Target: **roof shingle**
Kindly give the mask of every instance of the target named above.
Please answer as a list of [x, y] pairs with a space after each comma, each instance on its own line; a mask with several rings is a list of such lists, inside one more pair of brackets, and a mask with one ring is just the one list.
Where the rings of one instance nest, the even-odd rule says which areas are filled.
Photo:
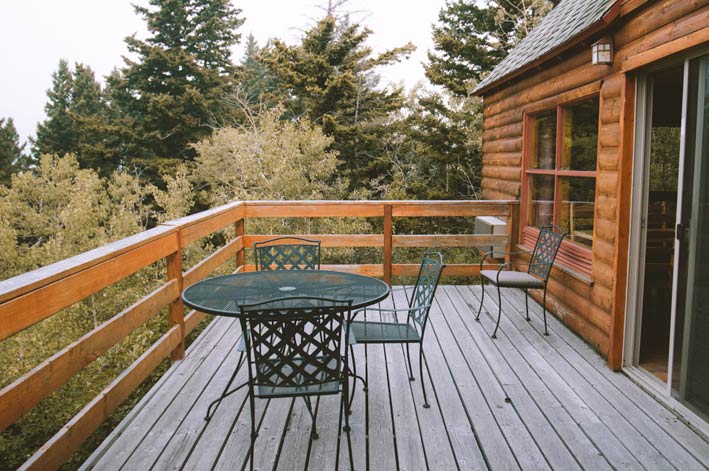
[[498, 64], [488, 76], [481, 81], [475, 89], [475, 93], [491, 84], [500, 80], [529, 63], [541, 57], [546, 53], [563, 44], [584, 31], [602, 18], [617, 0], [562, 0], [552, 11], [548, 13], [536, 27]]

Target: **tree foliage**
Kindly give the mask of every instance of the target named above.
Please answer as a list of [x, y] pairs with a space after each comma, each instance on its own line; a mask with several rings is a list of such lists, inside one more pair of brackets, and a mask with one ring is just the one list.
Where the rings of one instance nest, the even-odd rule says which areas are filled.
[[12, 118], [0, 118], [0, 184], [7, 185], [10, 183], [11, 175], [26, 165], [25, 161], [24, 150], [25, 144], [20, 145], [20, 139], [16, 129]]
[[470, 0], [449, 0], [439, 14], [438, 23], [433, 28], [434, 51], [428, 53], [429, 62], [425, 67], [426, 75], [432, 83], [442, 86], [458, 96], [466, 96], [470, 90], [472, 83], [476, 83], [494, 68], [509, 52], [540, 20], [557, 3], [549, 0], [489, 0], [483, 3]]
[[338, 21], [329, 14], [306, 32], [300, 44], [290, 46], [276, 38], [261, 54], [262, 60], [277, 79], [276, 94], [287, 106], [286, 115], [288, 119], [306, 116], [315, 124], [321, 126], [326, 135], [333, 137], [332, 148], [337, 151], [346, 173], [354, 187], [377, 175], [379, 162], [377, 158], [381, 150], [379, 136], [385, 133], [391, 113], [398, 111], [403, 106], [403, 97], [401, 88], [380, 88], [376, 68], [396, 62], [413, 51], [414, 46], [410, 44], [376, 55], [364, 44], [373, 31], [356, 24], [350, 24], [346, 19]]
[[190, 145], [208, 136], [214, 124], [224, 119], [229, 112], [224, 99], [233, 89], [233, 67], [230, 60], [230, 48], [239, 41], [240, 35], [235, 31], [244, 21], [239, 18], [240, 10], [233, 7], [228, 0], [150, 0], [150, 8], [135, 6], [136, 12], [146, 20], [150, 36], [144, 41], [133, 36], [126, 38], [126, 45], [136, 59], [127, 59], [121, 75], [113, 76], [111, 86], [113, 107], [121, 118], [120, 124], [128, 129], [123, 133], [130, 136], [132, 143], [129, 157], [149, 166], [152, 158], [191, 160], [195, 155]]

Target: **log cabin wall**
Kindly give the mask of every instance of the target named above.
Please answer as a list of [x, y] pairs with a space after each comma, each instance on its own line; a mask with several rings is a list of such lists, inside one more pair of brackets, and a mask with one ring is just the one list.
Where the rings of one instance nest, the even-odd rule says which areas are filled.
[[[621, 364], [626, 288], [628, 233], [632, 163], [635, 69], [709, 41], [709, 1], [670, 0], [660, 1], [627, 0], [619, 3], [619, 17], [603, 30], [560, 55], [540, 64], [536, 69], [484, 91], [483, 154], [483, 198], [488, 199], [519, 199], [521, 194], [525, 114], [553, 107], [581, 97], [599, 94], [599, 121], [594, 234], [592, 258], [591, 280], [576, 275], [570, 270], [554, 269], [550, 279], [548, 305], [554, 313], [609, 360], [609, 367], [619, 368]], [[613, 37], [615, 53], [613, 65], [591, 65], [591, 43], [605, 34]]]

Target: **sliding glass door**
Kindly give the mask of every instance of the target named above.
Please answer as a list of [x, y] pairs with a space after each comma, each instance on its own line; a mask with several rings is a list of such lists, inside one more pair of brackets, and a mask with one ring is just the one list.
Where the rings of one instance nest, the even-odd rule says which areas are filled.
[[688, 82], [686, 140], [686, 158], [690, 156], [693, 163], [692, 190], [689, 196], [691, 203], [689, 209], [688, 237], [684, 239], [681, 249], [687, 253], [686, 289], [677, 291], [677, 302], [685, 308], [682, 329], [676, 328], [675, 342], [681, 342], [681, 357], [674, 360], [681, 365], [681, 375], [679, 379], [679, 391], [674, 391], [678, 396], [679, 400], [704, 417], [709, 419], [709, 79], [709, 61], [707, 56], [688, 63]]

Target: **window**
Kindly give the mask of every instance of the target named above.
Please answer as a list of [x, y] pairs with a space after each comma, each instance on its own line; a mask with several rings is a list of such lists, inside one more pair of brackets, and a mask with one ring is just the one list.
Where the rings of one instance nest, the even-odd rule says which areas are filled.
[[592, 98], [560, 106], [554, 109], [528, 116], [527, 125], [527, 140], [525, 150], [525, 184], [523, 197], [524, 225], [522, 241], [527, 245], [533, 246], [540, 226], [554, 223], [569, 235], [567, 239], [572, 244], [564, 243], [558, 258], [584, 274], [590, 274], [590, 249], [593, 244], [594, 211], [599, 112], [599, 101], [597, 96]]

